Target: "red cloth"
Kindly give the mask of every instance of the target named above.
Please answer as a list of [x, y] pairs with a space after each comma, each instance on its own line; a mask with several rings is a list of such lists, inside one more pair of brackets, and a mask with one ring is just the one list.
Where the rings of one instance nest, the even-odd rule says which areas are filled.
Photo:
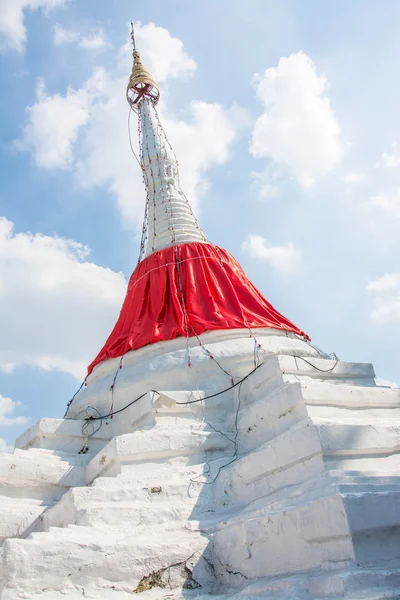
[[210, 244], [193, 242], [174, 246], [155, 252], [139, 263], [130, 279], [126, 296], [117, 323], [101, 351], [88, 368], [89, 375], [95, 366], [106, 359], [119, 357], [128, 352], [156, 342], [174, 339], [179, 336], [191, 336], [212, 330], [243, 328], [274, 328], [296, 333], [307, 338], [302, 331], [277, 311], [260, 293], [248, 279], [237, 261], [227, 251]]

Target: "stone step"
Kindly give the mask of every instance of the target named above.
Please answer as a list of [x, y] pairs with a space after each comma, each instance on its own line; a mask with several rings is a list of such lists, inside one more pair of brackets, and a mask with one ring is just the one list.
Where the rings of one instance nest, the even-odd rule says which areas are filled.
[[42, 520], [44, 531], [52, 526], [65, 527], [71, 524], [115, 526], [119, 524], [123, 528], [125, 523], [141, 525], [150, 522], [154, 524], [160, 524], [164, 522], [176, 522], [180, 520], [185, 522], [190, 518], [195, 519], [197, 515], [205, 511], [210, 504], [209, 494], [204, 495], [199, 499], [199, 492], [195, 488], [189, 497], [187, 483], [171, 485], [163, 481], [163, 485], [143, 488], [115, 489], [93, 487], [85, 488], [75, 488], [68, 491], [56, 505], [44, 513]]
[[339, 492], [343, 495], [347, 494], [370, 493], [400, 492], [400, 484], [389, 484], [385, 485], [380, 483], [366, 483], [361, 482], [357, 483], [343, 483], [337, 484], [337, 488]]
[[366, 483], [377, 483], [381, 481], [382, 485], [397, 483], [400, 483], [400, 476], [397, 470], [392, 473], [387, 473], [383, 474], [379, 471], [344, 470], [331, 470], [327, 473], [334, 478], [336, 482], [340, 483], [355, 482], [362, 481]]
[[[274, 511], [264, 506], [246, 509], [226, 518], [216, 527], [212, 537], [215, 560], [215, 567], [217, 575], [225, 585], [230, 586], [239, 582], [232, 580], [230, 573], [237, 572], [242, 574], [242, 586], [246, 580], [260, 577], [281, 575], [292, 572], [323, 569], [326, 565], [344, 565], [352, 564], [354, 558], [352, 541], [345, 510], [343, 506], [343, 500], [338, 493], [317, 498], [313, 501], [301, 498], [295, 503], [282, 509], [278, 508]], [[228, 572], [224, 567], [227, 563], [230, 567]], [[223, 557], [219, 564], [219, 556]]]
[[338, 391], [337, 395], [340, 396], [340, 388], [347, 386], [365, 387], [369, 390], [374, 384], [374, 371], [371, 364], [351, 363], [315, 357], [306, 357], [306, 362], [299, 357], [287, 355], [266, 357], [265, 364], [243, 382], [241, 387], [242, 407], [256, 400], [266, 399], [269, 394], [286, 383], [309, 382], [313, 384], [323, 382], [331, 387], [337, 387]]
[[295, 494], [281, 494], [277, 497], [273, 495], [260, 498], [246, 506], [239, 515], [245, 516], [258, 510], [267, 511], [269, 515], [293, 509], [296, 505], [313, 502], [328, 496], [337, 495], [341, 497], [348, 516], [352, 531], [358, 531], [358, 527], [352, 523], [356, 519], [363, 524], [363, 530], [372, 530], [376, 528], [400, 527], [400, 486], [394, 486], [392, 490], [387, 486], [353, 486], [349, 487], [327, 482], [326, 479], [322, 479], [320, 487], [316, 485], [318, 481], [313, 482], [313, 485], [300, 485]]
[[[116, 528], [122, 529], [127, 522], [131, 527], [135, 526], [135, 536], [140, 534], [142, 529], [146, 530], [147, 534], [157, 536], [162, 525], [163, 532], [182, 528], [184, 520], [186, 529], [199, 529], [199, 521], [189, 520], [193, 511], [193, 506], [179, 505], [171, 506], [171, 505], [155, 507], [144, 506], [140, 503], [132, 504], [126, 504], [118, 503], [115, 507], [106, 504], [99, 506], [90, 506], [71, 511], [62, 518], [68, 518], [68, 525], [72, 524], [89, 527]], [[65, 524], [56, 519], [52, 518], [50, 512], [43, 516], [45, 531], [50, 527], [64, 527]]]
[[[246, 585], [237, 595], [235, 599], [246, 598], [246, 600], [252, 600], [256, 598], [264, 598], [268, 600], [324, 600], [328, 598], [332, 600], [398, 600], [400, 593], [400, 570], [396, 569], [374, 570], [363, 569], [335, 570], [320, 571], [312, 577], [307, 573], [297, 573], [290, 576], [282, 576], [259, 579]], [[175, 600], [179, 600], [174, 594]]]
[[[93, 504], [105, 502], [131, 502], [137, 500], [148, 505], [155, 503], [160, 503], [187, 500], [191, 498], [187, 495], [188, 481], [175, 479], [167, 480], [165, 479], [161, 480], [153, 479], [150, 484], [143, 485], [134, 483], [134, 484], [127, 486], [120, 485], [115, 479], [112, 486], [105, 486], [95, 485], [86, 487], [72, 488], [63, 496], [63, 499], [69, 497], [78, 498], [83, 502], [92, 502]], [[104, 478], [102, 481], [112, 482], [112, 479]], [[95, 482], [101, 483], [100, 479]]]
[[[328, 556], [334, 562], [355, 560], [356, 564], [364, 567], [377, 568], [387, 565], [400, 569], [400, 491], [370, 492], [340, 494], [328, 489], [319, 494], [285, 500], [266, 506], [263, 498], [241, 510], [227, 516], [214, 527], [213, 540], [218, 556], [221, 547], [233, 571], [242, 572], [245, 577], [252, 578], [260, 576], [268, 570], [271, 575], [277, 575], [282, 564], [290, 562], [293, 570], [304, 570], [321, 566]], [[237, 545], [237, 540], [254, 539], [250, 549], [246, 543]], [[268, 556], [268, 564], [262, 561], [261, 556]], [[229, 584], [222, 569], [219, 574]]]
[[0, 500], [0, 546], [6, 538], [21, 537], [27, 533], [38, 518], [46, 509], [54, 505], [54, 503], [44, 503], [38, 500], [28, 499], [20, 499], [1, 497]]
[[84, 460], [79, 457], [73, 457], [66, 460], [58, 456], [53, 457], [47, 454], [45, 458], [35, 452], [18, 450], [15, 454], [5, 454], [0, 462], [0, 483], [19, 487], [51, 485], [59, 485], [63, 487], [69, 487], [77, 485], [84, 485], [85, 481], [85, 465]]
[[[322, 473], [311, 479], [270, 492], [250, 502], [249, 507], [264, 506], [271, 507], [281, 502], [289, 506], [301, 499], [306, 499], [310, 500], [318, 498], [328, 494], [341, 494], [341, 495], [371, 492], [396, 492], [400, 491], [400, 477], [387, 477], [355, 475], [343, 475], [340, 471], [334, 472], [331, 471]], [[224, 500], [228, 500], [225, 504], [230, 504], [230, 498], [225, 496]], [[216, 498], [215, 502], [218, 506], [221, 503]]]
[[397, 469], [391, 470], [386, 470], [383, 472], [379, 470], [373, 469], [353, 469], [331, 469], [327, 472], [341, 482], [342, 478], [354, 478], [356, 481], [360, 478], [364, 479], [373, 480], [373, 479], [378, 480], [379, 479], [385, 482], [389, 482], [395, 479], [397, 483], [400, 479], [399, 472]]
[[[204, 569], [203, 559], [199, 558], [207, 544], [207, 540], [198, 532], [184, 529], [167, 531], [158, 528], [158, 535], [151, 536], [145, 530], [138, 535], [136, 528], [128, 523], [124, 528], [93, 529], [89, 527], [71, 526], [65, 529], [51, 528], [49, 532], [34, 533], [26, 540], [7, 540], [3, 546], [3, 586], [10, 591], [9, 595], [3, 593], [2, 600], [18, 597], [19, 591], [28, 590], [34, 596], [35, 592], [54, 585], [55, 580], [60, 585], [70, 582], [76, 585], [87, 585], [91, 582], [122, 582], [133, 590], [144, 576], [184, 561], [190, 562], [197, 555], [194, 571], [197, 580], [197, 570]], [[34, 569], [20, 569], [26, 559], [27, 555]]]
[[77, 464], [84, 464], [86, 456], [77, 452], [67, 452], [57, 448], [50, 449], [44, 448], [39, 448], [33, 447], [28, 449], [22, 449], [16, 448], [14, 451], [13, 456], [26, 457], [26, 456], [38, 458], [41, 460], [46, 461], [57, 460], [74, 462]]
[[378, 452], [368, 451], [364, 453], [360, 452], [339, 452], [335, 451], [324, 455], [323, 459], [326, 470], [341, 470], [345, 471], [354, 470], [363, 471], [367, 473], [373, 471], [378, 472], [384, 476], [389, 476], [395, 472], [400, 472], [400, 453], [396, 451]]
[[297, 384], [286, 384], [270, 392], [267, 397], [262, 397], [243, 407], [240, 411], [238, 416], [239, 448], [241, 452], [252, 450], [280, 435], [300, 421], [308, 418], [307, 410], [301, 398], [301, 387], [299, 383]]
[[5, 455], [0, 462], [0, 540], [26, 535], [39, 524], [41, 515], [49, 506], [53, 506], [71, 486], [81, 486], [85, 484], [85, 463], [89, 457], [71, 455], [52, 450], [38, 449], [21, 450], [17, 448], [14, 453]]
[[324, 469], [320, 442], [317, 428], [307, 419], [294, 425], [290, 429], [254, 450], [238, 457], [234, 462], [222, 470], [216, 482], [216, 488], [221, 497], [226, 493], [230, 501], [242, 506], [259, 498], [322, 476]]
[[352, 532], [369, 531], [371, 536], [374, 529], [391, 529], [398, 528], [398, 541], [400, 549], [400, 489], [395, 490], [350, 492], [343, 493], [343, 499]]
[[373, 454], [380, 454], [395, 453], [400, 451], [400, 429], [395, 419], [376, 419], [371, 423], [367, 418], [364, 421], [356, 420], [350, 423], [336, 418], [312, 420], [314, 424], [318, 429], [322, 445], [325, 454], [333, 455], [336, 453], [360, 454], [365, 455], [368, 453]]
[[233, 446], [232, 442], [224, 436], [211, 430], [207, 431], [203, 429], [182, 431], [174, 429], [162, 430], [154, 428], [116, 437], [104, 447], [102, 451], [91, 460], [87, 466], [86, 473], [86, 480], [89, 484], [97, 477], [103, 475], [114, 476], [120, 473], [123, 465], [139, 463], [143, 461], [155, 461], [169, 459], [175, 457], [197, 455], [205, 456], [224, 451]]
[[[400, 391], [382, 388], [372, 388], [349, 386], [339, 386], [325, 383], [307, 382], [287, 383], [255, 399], [249, 404], [244, 405], [240, 411], [238, 421], [240, 437], [239, 443], [242, 450], [250, 450], [282, 433], [297, 422], [309, 416], [320, 429], [322, 443], [329, 447], [333, 444], [342, 444], [351, 439], [348, 434], [349, 428], [356, 428], [358, 444], [364, 445], [370, 443], [373, 448], [377, 436], [380, 440], [379, 449], [384, 441], [396, 436], [396, 423], [400, 413]], [[388, 435], [380, 437], [383, 429]], [[396, 446], [400, 442], [396, 441], [392, 445]], [[379, 431], [374, 437], [374, 430]], [[322, 405], [326, 398], [327, 404]]]
[[92, 483], [90, 487], [113, 488], [117, 487], [132, 488], [151, 487], [155, 485], [162, 485], [164, 481], [173, 484], [180, 484], [183, 482], [189, 483], [191, 478], [195, 478], [202, 474], [205, 467], [205, 454], [186, 457], [175, 457], [165, 460], [152, 461], [129, 464], [122, 464], [120, 468], [120, 473], [114, 477], [106, 476], [98, 476]]
[[[332, 384], [302, 380], [300, 384], [302, 391], [302, 396], [308, 407], [320, 407], [321, 412], [315, 411], [316, 416], [319, 413], [322, 418], [326, 412], [331, 411], [326, 417], [335, 416], [334, 409], [352, 409], [347, 411], [347, 417], [361, 415], [370, 415], [369, 410], [376, 410], [376, 416], [385, 418], [385, 415], [394, 417], [398, 417], [400, 409], [400, 390], [382, 387], [370, 387], [351, 385], [342, 385], [338, 386]], [[344, 417], [346, 413], [338, 411], [337, 413], [340, 418]]]
[[[79, 419], [64, 419], [42, 418], [24, 432], [16, 441], [16, 448], [24, 449], [28, 450], [37, 449], [43, 450], [47, 449], [51, 450], [69, 452], [73, 454], [77, 454], [82, 446], [83, 440], [83, 435], [82, 431], [86, 424], [85, 420]], [[101, 427], [91, 438], [91, 444], [93, 451], [97, 453], [109, 440], [112, 433], [105, 427]]]

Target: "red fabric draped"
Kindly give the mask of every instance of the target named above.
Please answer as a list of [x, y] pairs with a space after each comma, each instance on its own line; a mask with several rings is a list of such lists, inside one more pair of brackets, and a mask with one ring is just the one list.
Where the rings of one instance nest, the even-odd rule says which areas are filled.
[[119, 357], [128, 352], [156, 342], [170, 340], [180, 336], [191, 336], [211, 330], [245, 328], [273, 328], [289, 331], [307, 337], [302, 331], [277, 311], [260, 293], [248, 279], [237, 261], [226, 251], [214, 245], [194, 242], [166, 248], [152, 254], [138, 264], [130, 279], [126, 296], [117, 323], [101, 351], [88, 368], [89, 375], [97, 364], [109, 358]]

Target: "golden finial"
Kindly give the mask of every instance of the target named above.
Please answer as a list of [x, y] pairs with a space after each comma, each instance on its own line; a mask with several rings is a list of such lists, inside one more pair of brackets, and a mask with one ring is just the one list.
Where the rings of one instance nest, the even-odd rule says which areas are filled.
[[131, 37], [133, 48], [133, 58], [134, 62], [127, 89], [127, 99], [132, 108], [136, 109], [142, 97], [149, 97], [155, 105], [158, 102], [160, 94], [159, 88], [143, 65], [138, 51], [136, 51], [134, 34], [133, 23], [131, 23]]

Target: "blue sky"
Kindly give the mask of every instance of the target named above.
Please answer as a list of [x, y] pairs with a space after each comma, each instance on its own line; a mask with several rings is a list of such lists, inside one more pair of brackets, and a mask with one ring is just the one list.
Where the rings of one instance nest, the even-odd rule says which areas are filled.
[[[201, 0], [160, 2], [49, 0], [0, 0], [1, 95], [0, 280], [0, 432], [3, 446], [11, 445], [16, 435], [41, 416], [59, 416], [116, 321], [127, 280], [137, 261], [144, 196], [140, 175], [129, 147], [124, 89], [130, 72], [128, 22], [134, 20], [143, 60], [163, 90], [160, 105], [164, 126], [180, 160], [182, 182], [209, 240], [231, 251], [256, 285], [279, 310], [309, 334], [317, 345], [347, 361], [373, 362], [377, 374], [388, 385], [399, 384], [400, 284], [400, 125], [398, 68], [400, 4], [396, 1], [378, 2], [250, 0], [243, 2]], [[134, 121], [131, 134], [136, 144]]]

